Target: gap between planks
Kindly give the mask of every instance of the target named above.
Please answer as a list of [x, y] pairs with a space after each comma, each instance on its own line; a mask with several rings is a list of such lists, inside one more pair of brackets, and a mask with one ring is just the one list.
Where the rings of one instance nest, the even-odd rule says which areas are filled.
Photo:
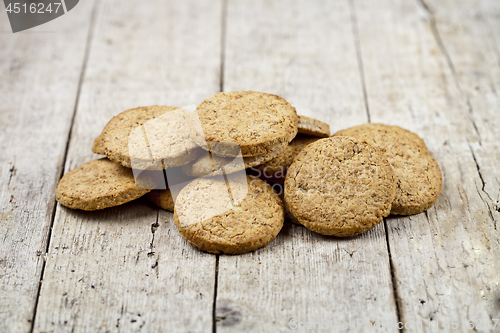
[[[225, 58], [226, 39], [227, 21], [227, 16], [228, 0], [222, 0], [221, 17], [221, 47], [220, 52], [221, 56], [220, 61], [220, 92], [224, 92], [224, 80]], [[213, 298], [212, 319], [212, 332], [216, 333], [217, 329], [217, 296], [218, 286], [219, 264], [219, 254], [216, 255], [214, 278], [214, 294]]]
[[[87, 35], [84, 57], [83, 64], [79, 79], [76, 97], [69, 129], [63, 158], [61, 167], [61, 171], [58, 178], [59, 181], [64, 174], [66, 161], [68, 154], [69, 144], [75, 119], [76, 113], [81, 91], [81, 89], [86, 70], [89, 57], [91, 44], [95, 25], [95, 18], [100, 0], [95, 0], [92, 10], [91, 15], [88, 34]], [[52, 211], [45, 252], [43, 255], [44, 259], [42, 264], [42, 268], [36, 297], [30, 331], [33, 332], [37, 313], [38, 304], [46, 266], [46, 256], [49, 250], [52, 236], [52, 229], [54, 224], [57, 208], [57, 202], [54, 198], [54, 203]]]
[[354, 0], [348, 0], [349, 2], [350, 16], [352, 28], [352, 31], [355, 43], [355, 47], [358, 65], [359, 70], [360, 74], [360, 80], [361, 82], [364, 101], [366, 114], [368, 122], [369, 123], [371, 122], [369, 105], [368, 101], [364, 71], [360, 42], [359, 37], [358, 25]]
[[[367, 94], [366, 84], [361, 49], [355, 3], [355, 0], [349, 0], [349, 5], [351, 20], [353, 37], [355, 42], [355, 46], [362, 89], [368, 123], [371, 123], [370, 111]], [[398, 322], [402, 322], [397, 286], [395, 275], [394, 264], [392, 257], [390, 244], [388, 235], [389, 231], [385, 217], [383, 221], [389, 261], [389, 266], [392, 286], [397, 318]], [[398, 331], [403, 332], [402, 328]]]
[[[389, 239], [389, 231], [386, 218], [384, 218], [383, 221], [385, 233], [385, 236], [388, 252], [390, 268], [391, 281], [393, 286], [393, 294], [395, 302], [396, 312], [398, 320], [398, 323], [403, 322], [402, 320], [400, 306], [400, 301], [398, 295], [397, 285], [395, 275], [394, 263], [392, 257], [390, 244]], [[403, 328], [399, 328], [400, 333], [401, 332], [405, 331], [404, 330]]]

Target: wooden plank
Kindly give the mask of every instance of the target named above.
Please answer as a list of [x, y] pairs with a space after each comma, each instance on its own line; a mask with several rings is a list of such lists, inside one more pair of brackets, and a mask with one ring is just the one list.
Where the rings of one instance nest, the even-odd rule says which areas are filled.
[[500, 54], [500, 34], [498, 30], [500, 26], [500, 6], [498, 1], [485, 1], [479, 6], [471, 1], [457, 3], [449, 1], [427, 1], [425, 5], [435, 27], [434, 32], [437, 39], [441, 41], [444, 52], [452, 69], [453, 74], [460, 91], [467, 103], [471, 119], [477, 129], [480, 141], [470, 143], [481, 179], [481, 184], [477, 186], [479, 194], [488, 206], [491, 215], [497, 225], [500, 220], [500, 179], [498, 175], [498, 162], [500, 158], [500, 133], [498, 129], [500, 125], [500, 113], [498, 109], [500, 102], [500, 68], [499, 64]]
[[[441, 41], [442, 52], [446, 55], [457, 85], [467, 103], [470, 115], [479, 135], [479, 141], [469, 143], [472, 154], [479, 177], [474, 184], [470, 184], [471, 189], [475, 188], [479, 197], [487, 207], [482, 214], [490, 214], [488, 220], [493, 220], [493, 227], [489, 223], [488, 234], [489, 247], [494, 254], [492, 266], [497, 268], [496, 274], [486, 287], [486, 291], [481, 291], [483, 300], [489, 308], [489, 318], [484, 319], [486, 324], [492, 324], [490, 318], [500, 318], [500, 282], [498, 278], [500, 263], [500, 238], [498, 232], [500, 217], [500, 148], [499, 139], [500, 113], [498, 109], [500, 102], [500, 68], [498, 60], [500, 59], [500, 6], [498, 1], [483, 1], [479, 6], [469, 1], [454, 3], [447, 1], [439, 2], [432, 1], [424, 3], [435, 27], [434, 32], [436, 38]], [[446, 15], [451, 11], [454, 15]]]
[[[239, 256], [220, 256], [216, 309], [217, 331], [279, 332], [301, 327], [302, 332], [308, 324], [326, 328], [330, 331], [372, 331], [366, 325], [376, 324], [397, 325], [397, 318], [384, 225], [380, 224], [370, 232], [352, 239], [339, 239], [317, 235], [300, 226], [288, 225], [270, 245], [255, 252]], [[330, 123], [333, 131], [367, 121], [360, 71], [358, 64], [349, 2], [319, 2], [285, 1], [269, 2], [253, 1], [251, 8], [245, 1], [230, 1], [228, 6], [224, 90], [255, 90], [278, 94], [291, 102], [300, 114], [309, 115]], [[385, 331], [398, 331], [392, 327]]]
[[[35, 324], [35, 332], [55, 331], [60, 332], [135, 331], [158, 332], [205, 331], [212, 328], [212, 309], [215, 278], [215, 256], [202, 253], [190, 246], [177, 232], [169, 213], [160, 212], [144, 199], [120, 207], [92, 213], [72, 211], [58, 205]], [[179, 2], [154, 1], [125, 3], [117, 0], [101, 2], [98, 10], [96, 26], [72, 135], [65, 170], [70, 170], [95, 157], [90, 150], [94, 138], [110, 118], [123, 110], [142, 105], [163, 104], [180, 106], [197, 102], [219, 91], [221, 27], [221, 2], [205, 2], [196, 0]]]
[[54, 193], [63, 165], [68, 135], [74, 110], [90, 25], [93, 1], [85, 1], [70, 14], [28, 31], [12, 34], [5, 11], [0, 16], [0, 95], [1, 99], [0, 110], [0, 163], [1, 167], [0, 182], [0, 332], [27, 332], [31, 329], [50, 227], [52, 220], [55, 200]]
[[499, 64], [500, 50], [500, 33], [494, 29], [500, 27], [500, 21], [498, 17], [500, 13], [500, 6], [497, 1], [485, 1], [479, 7], [475, 1], [462, 1], [458, 3], [451, 1], [432, 1], [426, 0], [424, 4], [430, 19], [436, 28], [434, 32], [436, 38], [440, 40], [442, 48], [452, 69], [455, 80], [463, 97], [467, 101], [470, 114], [479, 134], [481, 142], [492, 142], [500, 138], [498, 127], [500, 123], [500, 112], [498, 112], [499, 99], [498, 92], [500, 88], [500, 68]]
[[[490, 331], [484, 324], [492, 324], [491, 318], [498, 318], [499, 237], [487, 205], [480, 196], [481, 179], [469, 145], [479, 142], [481, 130], [474, 121], [477, 117], [471, 116], [467, 101], [455, 77], [444, 48], [439, 45], [439, 40], [433, 33], [432, 20], [425, 6], [419, 2], [397, 1], [361, 1], [356, 1], [356, 15], [358, 19], [361, 49], [368, 100], [372, 121], [399, 125], [416, 132], [423, 137], [442, 168], [444, 179], [443, 193], [434, 207], [425, 213], [409, 217], [391, 218], [387, 220], [390, 248], [393, 259], [401, 321], [418, 330], [427, 331], [447, 331], [466, 330], [465, 323], [483, 324], [478, 331]], [[453, 16], [454, 6], [448, 9], [447, 15]], [[468, 48], [462, 45], [462, 52], [467, 54]]]

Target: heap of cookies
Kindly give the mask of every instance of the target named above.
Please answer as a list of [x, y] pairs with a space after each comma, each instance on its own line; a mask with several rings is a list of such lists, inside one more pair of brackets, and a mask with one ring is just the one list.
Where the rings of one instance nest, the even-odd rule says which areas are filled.
[[73, 209], [94, 210], [120, 205], [145, 195], [157, 206], [174, 212], [174, 221], [181, 235], [199, 249], [213, 253], [241, 254], [261, 248], [273, 240], [281, 230], [286, 216], [290, 220], [318, 233], [340, 237], [355, 236], [374, 227], [390, 214], [410, 215], [422, 212], [434, 205], [441, 192], [442, 180], [440, 169], [421, 138], [415, 134], [399, 127], [380, 124], [365, 124], [340, 131], [330, 137], [330, 126], [318, 120], [297, 115], [295, 108], [278, 96], [256, 92], [230, 92], [217, 94], [199, 104], [192, 113], [180, 108], [161, 106], [142, 107], [125, 111], [113, 118], [94, 141], [93, 152], [107, 157], [92, 161], [64, 175], [57, 188], [56, 199], [63, 205]]

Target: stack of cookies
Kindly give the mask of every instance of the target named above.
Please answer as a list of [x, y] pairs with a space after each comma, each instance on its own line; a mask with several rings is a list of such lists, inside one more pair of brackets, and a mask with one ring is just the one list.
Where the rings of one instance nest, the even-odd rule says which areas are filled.
[[199, 104], [193, 113], [181, 108], [162, 106], [143, 107], [125, 111], [113, 118], [94, 141], [93, 152], [107, 157], [92, 161], [64, 175], [58, 186], [56, 197], [61, 204], [74, 209], [95, 210], [120, 205], [145, 195], [157, 206], [174, 212], [174, 221], [181, 235], [199, 249], [213, 253], [241, 254], [261, 248], [273, 240], [282, 228], [285, 217], [318, 233], [341, 237], [358, 235], [374, 227], [391, 213], [405, 215], [420, 213], [433, 205], [441, 191], [442, 182], [440, 169], [423, 142], [417, 135], [398, 127], [379, 124], [365, 124], [338, 132], [331, 138], [328, 125], [318, 120], [298, 115], [293, 107], [284, 99], [274, 95], [250, 91], [219, 93]]

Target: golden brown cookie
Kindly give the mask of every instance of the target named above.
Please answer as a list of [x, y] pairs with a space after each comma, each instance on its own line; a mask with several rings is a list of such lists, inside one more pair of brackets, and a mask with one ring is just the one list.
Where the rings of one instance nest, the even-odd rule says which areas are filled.
[[181, 166], [195, 159], [201, 151], [190, 137], [191, 122], [189, 113], [179, 108], [166, 106], [149, 106], [127, 110], [112, 118], [104, 128], [101, 134], [94, 141], [92, 152], [99, 154], [105, 154], [109, 159], [126, 167], [144, 170], [160, 170], [169, 167]]
[[298, 133], [301, 134], [313, 136], [318, 137], [330, 137], [330, 126], [327, 124], [316, 119], [304, 116], [298, 115]]
[[147, 194], [147, 198], [154, 204], [158, 207], [159, 207], [165, 210], [173, 212], [174, 210], [174, 201], [170, 190], [168, 189], [164, 189], [166, 190], [154, 190], [150, 192]]
[[297, 156], [288, 171], [285, 182], [285, 199], [291, 212], [298, 222], [313, 231], [326, 235], [332, 235], [340, 237], [355, 236], [373, 228], [386, 216], [390, 213], [391, 205], [395, 196], [395, 183], [392, 169], [381, 151], [365, 142], [348, 137], [337, 136], [319, 140], [307, 146]]
[[180, 233], [187, 241], [201, 250], [213, 253], [240, 254], [258, 249], [266, 245], [275, 238], [283, 226], [284, 216], [283, 206], [281, 201], [270, 185], [257, 178], [244, 176], [241, 181], [228, 181], [230, 192], [223, 177], [217, 176], [208, 178], [198, 178], [182, 189], [177, 198], [175, 207], [174, 220]]
[[390, 130], [396, 132], [401, 134], [399, 135], [405, 136], [409, 139], [413, 141], [420, 146], [427, 148], [424, 141], [416, 134], [398, 126], [389, 125], [378, 123], [365, 123], [365, 124], [354, 126], [347, 129], [341, 130], [335, 133], [334, 136], [348, 136], [355, 137], [360, 134], [365, 132], [377, 130]]
[[139, 187], [135, 182], [132, 170], [124, 167], [105, 158], [91, 161], [65, 174], [59, 182], [56, 193], [56, 200], [63, 205], [70, 208], [91, 211], [121, 205], [138, 198], [149, 192], [150, 189]]
[[93, 143], [92, 150], [95, 154], [104, 155], [105, 155], [105, 151], [103, 145], [104, 141], [101, 135], [97, 136], [99, 137], [96, 137]]
[[252, 174], [264, 180], [274, 183], [284, 184], [284, 182], [288, 167], [291, 165], [296, 155], [305, 147], [309, 144], [320, 139], [316, 137], [297, 135], [285, 149], [283, 153], [271, 160], [256, 167], [253, 167]]
[[182, 170], [187, 176], [198, 177], [219, 175], [232, 173], [256, 166], [271, 160], [284, 153], [287, 148], [288, 144], [284, 143], [277, 147], [272, 151], [264, 155], [249, 157], [223, 157], [213, 154], [209, 154], [208, 152], [202, 153], [200, 157], [194, 162], [187, 164], [182, 167]]
[[219, 93], [207, 99], [200, 104], [193, 115], [194, 133], [194, 139], [201, 147], [219, 156], [236, 157], [241, 153], [243, 157], [249, 157], [267, 154], [277, 147], [290, 142], [297, 134], [298, 118], [295, 109], [286, 101], [278, 96], [259, 92], [244, 91], [242, 92], [225, 92]]
[[439, 167], [436, 161], [427, 149], [423, 140], [417, 135], [400, 127], [377, 124], [365, 124], [354, 128], [345, 130], [338, 133], [352, 136], [365, 141], [377, 147], [386, 155], [389, 162], [393, 168], [395, 177], [397, 183], [396, 196], [395, 200], [392, 205], [391, 213], [401, 215], [410, 215], [420, 213], [430, 208], [436, 201], [441, 194], [442, 184], [442, 175]]

